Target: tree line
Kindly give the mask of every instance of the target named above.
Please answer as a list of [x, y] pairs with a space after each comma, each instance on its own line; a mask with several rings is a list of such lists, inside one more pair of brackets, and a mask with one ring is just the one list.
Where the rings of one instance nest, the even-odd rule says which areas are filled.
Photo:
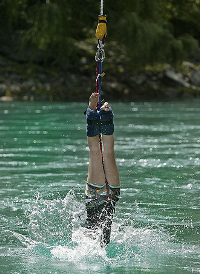
[[[117, 54], [125, 55], [125, 64], [133, 71], [138, 71], [142, 69], [147, 65], [151, 65], [165, 63], [176, 65], [190, 57], [194, 57], [199, 48], [200, 36], [200, 0], [168, 0], [164, 1], [156, 0], [104, 0], [104, 12], [107, 16], [108, 37], [106, 43], [111, 44], [115, 43], [118, 47]], [[94, 33], [97, 25], [97, 18], [100, 8], [100, 0], [19, 0], [1, 0], [0, 7], [0, 21], [1, 25], [0, 30], [4, 27], [10, 32], [13, 46], [21, 50], [28, 48], [34, 51], [42, 50], [43, 54], [44, 62], [63, 63], [67, 68], [76, 65], [82, 53], [78, 45], [80, 42], [95, 41]]]

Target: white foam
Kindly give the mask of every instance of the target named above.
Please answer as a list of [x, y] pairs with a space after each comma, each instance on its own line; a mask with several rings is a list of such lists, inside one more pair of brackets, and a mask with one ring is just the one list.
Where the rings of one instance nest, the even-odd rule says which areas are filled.
[[96, 257], [100, 257], [103, 259], [108, 259], [106, 254], [106, 250], [100, 246], [100, 236], [99, 234], [87, 233], [85, 229], [81, 228], [72, 233], [72, 242], [76, 245], [72, 247], [68, 246], [60, 246], [54, 247], [51, 251], [52, 255], [60, 259], [62, 259], [73, 262], [82, 261], [86, 259], [93, 259]]

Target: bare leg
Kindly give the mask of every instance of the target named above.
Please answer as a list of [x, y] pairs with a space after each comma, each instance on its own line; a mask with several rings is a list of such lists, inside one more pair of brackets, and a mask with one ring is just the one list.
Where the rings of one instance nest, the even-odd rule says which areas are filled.
[[88, 137], [88, 142], [90, 151], [90, 155], [88, 171], [88, 178], [87, 180], [89, 184], [97, 185], [101, 186], [105, 184], [105, 176], [102, 163], [102, 157], [99, 145], [99, 137], [98, 135], [93, 137]]
[[114, 146], [114, 136], [112, 135], [103, 135], [104, 154], [104, 162], [105, 176], [108, 182], [111, 186], [119, 186], [120, 184], [119, 174], [115, 159]]
[[[105, 176], [102, 163], [102, 157], [99, 145], [99, 135], [91, 137], [87, 137], [90, 153], [89, 159], [88, 176], [87, 182], [90, 184], [97, 185], [101, 186], [105, 184]], [[99, 94], [97, 93], [92, 93], [89, 99], [89, 106], [88, 106], [91, 110], [95, 110], [96, 108], [97, 103], [99, 99]]]

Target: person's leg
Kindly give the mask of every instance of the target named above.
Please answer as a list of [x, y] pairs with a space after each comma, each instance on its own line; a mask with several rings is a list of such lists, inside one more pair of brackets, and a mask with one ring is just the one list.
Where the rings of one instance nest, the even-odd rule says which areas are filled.
[[104, 156], [104, 164], [105, 176], [109, 185], [114, 186], [119, 186], [120, 184], [119, 174], [115, 159], [114, 144], [114, 136], [112, 135], [103, 135]]
[[105, 176], [102, 163], [102, 157], [99, 145], [99, 136], [95, 136], [93, 137], [88, 137], [88, 141], [90, 153], [89, 158], [88, 177], [87, 181], [89, 184], [103, 186], [105, 183]]
[[[99, 136], [98, 131], [100, 134], [100, 130], [98, 124], [97, 126], [91, 125], [87, 125], [87, 133], [88, 137], [87, 137], [89, 148], [89, 159], [88, 176], [87, 181], [89, 184], [101, 186], [105, 184], [105, 177], [102, 162], [102, 157], [99, 145]], [[87, 111], [87, 118], [88, 120], [93, 119], [97, 119], [96, 107], [99, 99], [99, 94], [97, 93], [92, 93], [89, 99], [89, 103]]]
[[[104, 206], [106, 199], [106, 193], [105, 175], [103, 167], [102, 158], [102, 154], [100, 149], [99, 140], [99, 135], [88, 137], [96, 133], [99, 129], [95, 130], [94, 125], [93, 128], [87, 126], [87, 135], [90, 135], [87, 137], [89, 148], [89, 158], [88, 175], [85, 194], [86, 202], [87, 217], [85, 223], [85, 228], [93, 231], [93, 232], [101, 228], [102, 212], [106, 210], [104, 210]], [[96, 101], [98, 97], [92, 94], [89, 101], [89, 110], [96, 111]], [[99, 128], [99, 126], [96, 127]]]

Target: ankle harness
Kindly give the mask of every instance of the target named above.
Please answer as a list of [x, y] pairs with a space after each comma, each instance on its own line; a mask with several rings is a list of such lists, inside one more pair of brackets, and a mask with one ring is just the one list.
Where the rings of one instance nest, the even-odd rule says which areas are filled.
[[112, 119], [108, 121], [95, 120], [91, 120], [87, 119], [87, 124], [90, 125], [99, 125], [97, 126], [105, 125], [109, 125], [113, 124], [113, 119]]

